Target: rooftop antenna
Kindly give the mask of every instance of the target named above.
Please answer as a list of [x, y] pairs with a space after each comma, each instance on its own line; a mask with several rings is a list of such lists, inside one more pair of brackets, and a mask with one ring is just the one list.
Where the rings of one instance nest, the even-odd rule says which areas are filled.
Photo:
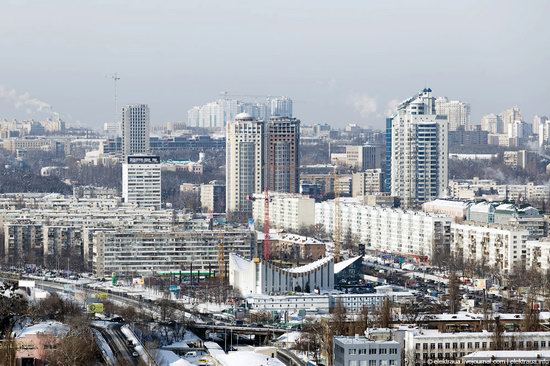
[[118, 114], [117, 95], [117, 85], [120, 78], [116, 72], [112, 77], [112, 78], [114, 82], [114, 93], [115, 111], [115, 122], [118, 122]]

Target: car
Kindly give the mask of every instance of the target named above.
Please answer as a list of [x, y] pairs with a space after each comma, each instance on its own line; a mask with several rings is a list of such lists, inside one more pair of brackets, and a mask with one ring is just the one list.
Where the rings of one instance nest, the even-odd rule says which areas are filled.
[[138, 357], [139, 356], [138, 352], [134, 351], [133, 353], [132, 351], [132, 356], [134, 357]]

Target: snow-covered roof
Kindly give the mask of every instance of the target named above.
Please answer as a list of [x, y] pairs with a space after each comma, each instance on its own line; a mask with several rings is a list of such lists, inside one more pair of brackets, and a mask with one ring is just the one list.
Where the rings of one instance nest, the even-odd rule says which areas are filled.
[[193, 364], [186, 360], [181, 358], [176, 354], [172, 351], [159, 349], [160, 350], [155, 350], [155, 358], [158, 364], [162, 365], [177, 366], [192, 366]]
[[219, 353], [214, 356], [219, 362], [223, 366], [244, 366], [242, 365], [251, 366], [285, 366], [279, 359], [268, 357], [260, 353], [257, 353], [253, 351], [237, 351], [235, 352], [230, 352], [227, 354], [223, 353]]
[[494, 359], [498, 360], [511, 359], [521, 360], [538, 359], [543, 359], [547, 360], [550, 359], [550, 351], [546, 350], [534, 350], [530, 351], [526, 350], [513, 350], [509, 351], [480, 351], [474, 352], [463, 357], [466, 360], [471, 360]]
[[287, 269], [288, 272], [293, 273], [304, 273], [309, 272], [315, 270], [320, 267], [327, 263], [331, 262], [334, 258], [332, 256], [328, 256], [315, 261], [310, 263], [303, 266], [291, 268]]
[[437, 200], [427, 202], [422, 205], [426, 207], [431, 207], [435, 206], [443, 208], [443, 207], [448, 208], [464, 209], [468, 207], [471, 203], [469, 202], [457, 200], [435, 199]]
[[238, 271], [246, 271], [250, 265], [250, 261], [246, 259], [232, 253], [230, 255], [230, 259], [235, 266]]
[[22, 329], [22, 331], [15, 336], [18, 338], [22, 338], [28, 336], [28, 335], [45, 334], [57, 336], [63, 336], [67, 334], [69, 330], [69, 326], [65, 324], [58, 322], [53, 321], [51, 322], [44, 322], [32, 325]]
[[478, 203], [473, 205], [469, 207], [470, 212], [475, 212], [486, 213], [494, 207], [494, 204], [492, 203], [484, 202], [480, 202]]
[[340, 262], [334, 264], [334, 274], [337, 274], [351, 265], [356, 261], [361, 258], [363, 257], [361, 256], [356, 256]]
[[277, 342], [282, 343], [296, 343], [296, 341], [298, 341], [302, 334], [301, 332], [293, 331], [294, 332], [289, 332], [285, 333], [279, 337], [277, 338]]

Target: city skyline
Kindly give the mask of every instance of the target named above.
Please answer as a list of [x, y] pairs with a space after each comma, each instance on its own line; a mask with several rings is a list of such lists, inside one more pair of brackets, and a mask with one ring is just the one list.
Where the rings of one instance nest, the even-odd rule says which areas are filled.
[[[545, 2], [531, 2], [529, 7], [514, 1], [499, 2], [499, 18], [487, 21], [497, 2], [432, 3], [417, 9], [413, 3], [401, 2], [396, 4], [353, 2], [335, 5], [328, 2], [318, 2], [314, 8], [305, 3], [281, 2], [254, 7], [245, 2], [203, 4], [198, 2], [169, 3], [160, 10], [151, 2], [135, 4], [122, 1], [111, 3], [92, 2], [78, 7], [62, 1], [54, 5], [37, 3], [31, 8], [12, 2], [3, 8], [7, 19], [1, 27], [10, 36], [1, 40], [6, 55], [0, 62], [0, 118], [44, 118], [55, 112], [72, 125], [80, 124], [97, 128], [114, 119], [114, 86], [111, 76], [117, 71], [121, 79], [118, 83], [119, 106], [130, 103], [148, 103], [152, 109], [151, 123], [155, 125], [170, 121], [186, 121], [188, 108], [218, 99], [222, 90], [235, 94], [286, 95], [294, 100], [294, 115], [306, 124], [325, 122], [341, 127], [349, 123], [382, 128], [389, 109], [419, 87], [428, 85], [451, 100], [461, 100], [472, 105], [472, 123], [479, 123], [482, 116], [518, 105], [529, 123], [534, 115], [548, 114], [546, 72], [550, 52], [543, 47], [550, 39], [550, 33], [544, 23], [550, 6]], [[420, 36], [429, 35], [436, 46], [417, 53], [417, 42], [406, 42], [403, 29], [416, 30]], [[247, 19], [257, 31], [253, 32], [239, 26], [239, 19]], [[248, 50], [242, 44], [254, 44], [253, 51], [245, 58], [239, 57]], [[224, 35], [239, 42], [224, 42], [219, 29], [225, 29]], [[505, 57], [514, 48], [515, 57]], [[64, 30], [70, 27], [73, 33], [68, 36]], [[51, 22], [57, 15], [63, 22]], [[24, 18], [30, 22], [11, 21]], [[414, 59], [404, 56], [410, 51]], [[287, 25], [277, 28], [278, 21]], [[516, 28], [510, 26], [521, 19]], [[34, 36], [38, 29], [42, 37]]]

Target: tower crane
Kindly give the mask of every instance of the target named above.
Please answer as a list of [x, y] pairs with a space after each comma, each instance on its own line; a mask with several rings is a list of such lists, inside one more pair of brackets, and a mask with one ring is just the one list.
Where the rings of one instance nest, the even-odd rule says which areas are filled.
[[337, 188], [338, 176], [337, 167], [335, 167], [332, 175], [334, 184], [334, 196], [335, 194], [334, 203], [334, 215], [333, 238], [334, 249], [333, 252], [334, 260], [336, 263], [340, 261], [341, 257], [341, 228], [340, 197], [340, 193], [338, 187]]
[[269, 191], [266, 186], [266, 188], [264, 191], [264, 215], [263, 230], [264, 234], [263, 247], [263, 254], [264, 260], [268, 261], [270, 258], [270, 223], [269, 210], [270, 202]]

